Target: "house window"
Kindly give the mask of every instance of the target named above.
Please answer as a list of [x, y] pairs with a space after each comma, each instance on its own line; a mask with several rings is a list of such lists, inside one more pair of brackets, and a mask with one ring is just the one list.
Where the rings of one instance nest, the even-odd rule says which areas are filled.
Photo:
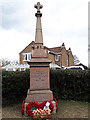
[[58, 55], [55, 55], [55, 61], [58, 61]]
[[31, 53], [23, 53], [23, 61], [29, 61], [31, 58]]

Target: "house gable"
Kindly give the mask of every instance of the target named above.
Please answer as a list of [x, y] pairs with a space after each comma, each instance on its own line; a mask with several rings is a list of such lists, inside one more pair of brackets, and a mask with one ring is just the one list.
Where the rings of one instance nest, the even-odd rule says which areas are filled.
[[[36, 44], [35, 43], [33, 40], [29, 45], [24, 48], [19, 54], [27, 52], [31, 52], [32, 48], [32, 45]], [[30, 49], [29, 50], [29, 48], [30, 48]]]
[[23, 61], [23, 53], [31, 53], [32, 49], [32, 47], [35, 43], [33, 40], [29, 45], [24, 48], [19, 54], [20, 59], [19, 57], [19, 63], [22, 64], [27, 64], [27, 61]]

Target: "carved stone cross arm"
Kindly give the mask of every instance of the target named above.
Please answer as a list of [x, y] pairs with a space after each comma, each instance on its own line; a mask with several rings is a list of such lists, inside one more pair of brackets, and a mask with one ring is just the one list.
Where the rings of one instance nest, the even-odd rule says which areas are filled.
[[39, 3], [41, 2], [36, 2], [38, 3], [34, 6], [37, 10], [37, 12], [40, 12], [40, 10], [43, 6]]

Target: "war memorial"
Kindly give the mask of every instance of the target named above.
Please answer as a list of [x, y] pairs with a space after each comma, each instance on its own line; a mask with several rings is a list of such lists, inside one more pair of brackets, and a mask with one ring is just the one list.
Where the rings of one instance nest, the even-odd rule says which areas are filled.
[[38, 3], [34, 6], [37, 10], [37, 13], [35, 13], [36, 19], [36, 23], [35, 40], [35, 45], [32, 46], [32, 55], [31, 59], [28, 63], [30, 66], [30, 88], [28, 90], [26, 99], [23, 101], [22, 106], [22, 114], [32, 116], [39, 116], [43, 115], [43, 117], [48, 116], [45, 118], [51, 118], [51, 114], [55, 114], [57, 110], [57, 102], [53, 95], [52, 91], [50, 89], [50, 80], [49, 69], [49, 65], [51, 62], [52, 61], [48, 59], [48, 54], [46, 49], [44, 45], [43, 44], [43, 40], [42, 27], [41, 22], [42, 12], [41, 14], [40, 10], [43, 6], [39, 3], [41, 2], [36, 2]]

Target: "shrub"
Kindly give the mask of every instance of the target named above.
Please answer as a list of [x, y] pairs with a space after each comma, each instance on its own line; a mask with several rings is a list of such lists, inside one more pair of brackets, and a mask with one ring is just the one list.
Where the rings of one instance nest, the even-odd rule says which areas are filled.
[[3, 98], [12, 99], [16, 100], [17, 99], [18, 100], [22, 98], [23, 96], [23, 98], [26, 97], [27, 93], [27, 89], [29, 88], [29, 84], [30, 80], [29, 70], [25, 70], [27, 71], [20, 71], [22, 72], [18, 71], [13, 72], [15, 71], [2, 71], [2, 94]]
[[60, 70], [51, 70], [50, 73], [50, 78], [51, 90], [53, 91], [54, 95], [57, 99], [73, 100], [86, 101], [88, 101], [89, 94], [88, 89], [89, 91], [89, 83], [88, 85], [90, 78], [90, 71], [81, 71], [65, 70], [66, 71], [62, 70], [64, 71]]

